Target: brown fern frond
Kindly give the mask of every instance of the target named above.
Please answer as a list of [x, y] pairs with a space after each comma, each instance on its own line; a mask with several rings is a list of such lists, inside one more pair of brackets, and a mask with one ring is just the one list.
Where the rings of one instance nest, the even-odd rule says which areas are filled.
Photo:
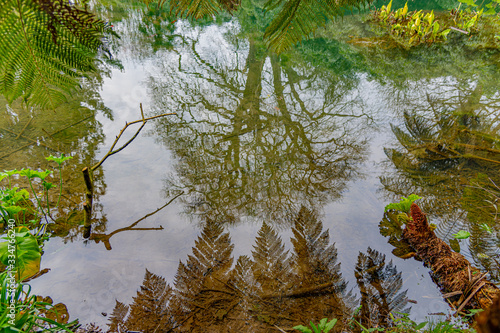
[[112, 313], [109, 318], [110, 323], [108, 324], [109, 328], [108, 332], [114, 333], [117, 332], [122, 332], [126, 331], [125, 320], [129, 311], [129, 306], [116, 300], [116, 303]]
[[401, 277], [402, 273], [398, 271], [391, 261], [386, 264], [384, 255], [369, 247], [366, 254], [359, 252], [358, 259], [355, 269], [355, 275], [357, 283], [361, 293], [361, 309], [359, 321], [364, 325], [368, 325], [372, 327], [380, 326], [385, 327], [389, 321], [389, 313], [395, 314], [395, 312], [405, 313], [409, 313], [410, 308], [406, 308], [408, 300], [406, 295], [407, 291], [400, 291], [403, 284]]
[[168, 308], [170, 299], [172, 295], [172, 288], [168, 285], [163, 277], [153, 274], [146, 269], [144, 280], [142, 285], [134, 298], [134, 302], [130, 305], [130, 313], [125, 324], [128, 330], [139, 330], [145, 332], [168, 332], [173, 328], [174, 324], [173, 319]]

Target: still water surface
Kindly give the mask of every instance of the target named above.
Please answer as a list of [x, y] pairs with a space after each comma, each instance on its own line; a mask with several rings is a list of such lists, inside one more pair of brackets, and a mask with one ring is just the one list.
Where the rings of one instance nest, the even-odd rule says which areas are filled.
[[[333, 281], [331, 289], [346, 298], [335, 311], [321, 309], [312, 316], [338, 315], [358, 300], [377, 313], [383, 305], [390, 311], [410, 310], [411, 317], [420, 321], [431, 313], [448, 312], [448, 307], [422, 263], [411, 258], [404, 260], [392, 254], [394, 248], [379, 231], [385, 205], [413, 192], [423, 197], [422, 205], [444, 240], [460, 229], [471, 230], [472, 240], [461, 242], [462, 253], [481, 268], [491, 268], [493, 277], [498, 276], [498, 247], [494, 244], [499, 229], [495, 218], [486, 221], [493, 227], [493, 235], [484, 235], [476, 226], [478, 219], [460, 201], [466, 185], [481, 172], [495, 180], [498, 176], [498, 128], [499, 102], [496, 55], [467, 55], [468, 63], [457, 49], [423, 49], [412, 53], [393, 50], [376, 50], [325, 38], [335, 34], [335, 29], [323, 31], [325, 37], [316, 39], [280, 57], [267, 51], [258, 34], [234, 19], [220, 24], [192, 26], [182, 20], [170, 25], [157, 23], [155, 13], [147, 12], [144, 17], [138, 12], [115, 23], [116, 30], [123, 36], [114, 49], [124, 69], [111, 68], [102, 79], [87, 83], [82, 94], [53, 114], [36, 114], [24, 133], [52, 147], [30, 146], [3, 132], [0, 164], [3, 169], [47, 167], [42, 157], [57, 151], [76, 156], [65, 172], [67, 199], [78, 207], [83, 202], [83, 180], [79, 171], [103, 157], [126, 122], [139, 119], [141, 102], [148, 117], [174, 111], [176, 115], [149, 122], [139, 137], [125, 150], [109, 158], [95, 175], [98, 191], [95, 199], [93, 235], [85, 241], [78, 220], [54, 227], [55, 236], [45, 246], [41, 266], [51, 271], [30, 282], [35, 292], [67, 305], [71, 317], [105, 326], [117, 301], [131, 305], [148, 269], [188, 295], [191, 267], [210, 254], [195, 254], [205, 246], [199, 244], [217, 239], [207, 247], [221, 255], [218, 268], [204, 266], [203, 277], [238, 266], [243, 271], [249, 257], [267, 267], [252, 270], [262, 297], [272, 298], [272, 293], [283, 292], [278, 308], [251, 311], [262, 325], [294, 326], [284, 318], [287, 307], [312, 309], [314, 303], [330, 304], [323, 292], [287, 303], [285, 295]], [[4, 108], [2, 126], [18, 134], [31, 115], [27, 110]], [[278, 282], [276, 264], [285, 261], [282, 278], [290, 280]], [[138, 223], [134, 223], [176, 197], [170, 205]], [[356, 30], [363, 23], [346, 20], [345, 29]], [[51, 136], [47, 134], [84, 119], [78, 124]], [[377, 293], [386, 295], [387, 305], [377, 303]], [[180, 262], [187, 263], [184, 273], [178, 270]], [[216, 313], [211, 317], [222, 319], [227, 313]], [[289, 261], [278, 256], [287, 250]], [[263, 238], [271, 248], [264, 252]], [[306, 314], [294, 316], [308, 322]], [[258, 279], [269, 272], [267, 280]]]

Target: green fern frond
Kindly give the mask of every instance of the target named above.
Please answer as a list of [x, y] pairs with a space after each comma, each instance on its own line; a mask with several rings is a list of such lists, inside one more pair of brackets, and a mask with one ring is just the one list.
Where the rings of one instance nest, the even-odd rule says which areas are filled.
[[318, 28], [326, 25], [328, 21], [343, 15], [343, 9], [346, 8], [358, 7], [368, 2], [364, 0], [274, 0], [270, 0], [266, 5], [266, 9], [270, 10], [279, 7], [283, 4], [280, 11], [266, 30], [264, 37], [267, 42], [269, 47], [275, 52], [280, 53], [308, 36]]
[[[213, 16], [219, 13], [224, 10], [230, 13], [234, 11], [238, 8], [240, 4], [240, 0], [180, 0], [178, 1], [170, 1], [170, 7], [171, 11], [180, 16], [190, 18], [196, 19], [200, 19], [209, 16]], [[161, 6], [164, 1], [160, 0], [158, 5]]]
[[90, 12], [65, 4], [58, 0], [0, 0], [0, 92], [11, 102], [21, 96], [27, 104], [37, 105], [43, 108], [53, 108], [66, 100], [68, 93], [78, 85], [79, 79], [87, 73], [96, 70], [95, 58], [103, 44], [103, 37], [105, 32], [110, 32], [110, 28], [102, 21], [98, 20]]

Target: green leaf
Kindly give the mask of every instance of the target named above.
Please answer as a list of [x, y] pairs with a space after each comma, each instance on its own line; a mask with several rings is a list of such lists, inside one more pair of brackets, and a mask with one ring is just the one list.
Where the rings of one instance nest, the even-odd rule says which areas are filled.
[[321, 330], [317, 327], [316, 327], [312, 321], [310, 321], [310, 325], [312, 328], [314, 332], [315, 333], [321, 333]]
[[297, 330], [304, 333], [312, 333], [312, 331], [308, 328], [302, 325], [297, 325], [299, 326], [294, 326], [293, 329]]
[[37, 171], [30, 169], [22, 169], [19, 174], [22, 176], [24, 176], [30, 179], [35, 178], [39, 178], [43, 180], [50, 174], [53, 172], [48, 170], [42, 171]]
[[407, 197], [409, 198], [402, 197], [399, 203], [392, 203], [385, 206], [385, 210], [384, 211], [386, 212], [390, 210], [395, 210], [407, 213], [408, 212], [410, 211], [411, 204], [415, 201], [422, 198], [417, 195], [413, 194], [412, 194]]
[[43, 184], [44, 189], [47, 191], [54, 187], [55, 187], [55, 185], [51, 183], [43, 181], [42, 186]]
[[453, 237], [456, 239], [466, 239], [470, 237], [472, 235], [469, 232], [464, 230], [461, 230], [455, 234], [453, 234]]
[[[0, 67], [0, 92], [11, 102], [18, 98], [22, 98], [28, 105], [35, 105], [45, 108], [54, 108], [59, 104], [67, 100], [68, 94], [78, 86], [80, 78], [88, 73], [97, 71], [96, 58], [98, 52], [103, 46], [104, 32], [111, 33], [111, 28], [93, 14], [66, 1], [40, 0], [0, 0]], [[103, 57], [108, 54], [104, 48]]]
[[49, 161], [53, 161], [57, 163], [58, 163], [59, 167], [64, 161], [74, 158], [71, 156], [64, 156], [62, 153], [60, 157], [57, 157], [50, 155], [51, 156], [44, 158]]
[[489, 226], [488, 224], [484, 223], [478, 226], [483, 230], [490, 234], [492, 234], [492, 230]]
[[[0, 261], [6, 266], [8, 266], [13, 254], [15, 257], [15, 267], [17, 272], [16, 277], [18, 281], [22, 281], [30, 277], [39, 272], [41, 256], [41, 250], [35, 237], [29, 233], [29, 229], [25, 227], [17, 227], [13, 229], [15, 237], [4, 237], [4, 239], [13, 240], [15, 241], [11, 244], [9, 241], [0, 243]], [[12, 245], [14, 245], [14, 251], [12, 251]], [[8, 247], [10, 243], [11, 248]]]
[[415, 331], [416, 329], [417, 331], [421, 329], [427, 325], [427, 322], [423, 322], [419, 324], [415, 327]]
[[323, 328], [323, 332], [327, 333], [328, 332], [334, 327], [337, 322], [337, 319], [334, 319], [332, 320], [326, 324]]

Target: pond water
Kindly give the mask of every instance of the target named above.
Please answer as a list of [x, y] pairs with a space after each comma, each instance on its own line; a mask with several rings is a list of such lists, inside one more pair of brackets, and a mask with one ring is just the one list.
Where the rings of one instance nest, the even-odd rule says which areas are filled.
[[[493, 281], [498, 281], [498, 228], [496, 208], [499, 157], [500, 100], [498, 79], [499, 53], [477, 50], [453, 40], [445, 47], [423, 47], [411, 52], [367, 46], [348, 35], [373, 34], [360, 18], [349, 18], [324, 30], [314, 39], [279, 57], [267, 51], [257, 26], [248, 13], [213, 24], [191, 25], [183, 20], [170, 23], [166, 13], [151, 11], [133, 11], [113, 23], [121, 39], [113, 42], [114, 52], [124, 68], [106, 67], [100, 77], [86, 81], [80, 94], [54, 112], [33, 112], [18, 105], [2, 107], [0, 169], [51, 167], [42, 157], [59, 152], [75, 156], [64, 168], [64, 208], [59, 212], [62, 218], [51, 227], [54, 236], [45, 244], [41, 267], [51, 270], [30, 282], [35, 292], [66, 304], [72, 318], [106, 327], [117, 302], [137, 305], [130, 310], [135, 317], [147, 316], [137, 309], [141, 299], [171, 297], [159, 275], [179, 294], [168, 302], [188, 330], [204, 327], [209, 331], [265, 331], [275, 326], [286, 327], [326, 317], [347, 317], [359, 303], [371, 323], [383, 323], [385, 312], [404, 311], [417, 321], [450, 310], [425, 266], [413, 258], [404, 260], [379, 227], [386, 205], [414, 192], [423, 198], [418, 202], [437, 228], [437, 234], [448, 242], [458, 230], [468, 230], [473, 237], [460, 241], [461, 252], [479, 268], [490, 271]], [[91, 238], [84, 239], [81, 206], [85, 197], [81, 168], [95, 164], [107, 152], [125, 123], [141, 118], [141, 102], [146, 116], [174, 113], [148, 122], [142, 132], [126, 149], [108, 158], [94, 174], [96, 188]], [[119, 142], [126, 142], [138, 127], [131, 127]], [[140, 329], [129, 319], [127, 329]], [[478, 226], [487, 223], [491, 234]]]

